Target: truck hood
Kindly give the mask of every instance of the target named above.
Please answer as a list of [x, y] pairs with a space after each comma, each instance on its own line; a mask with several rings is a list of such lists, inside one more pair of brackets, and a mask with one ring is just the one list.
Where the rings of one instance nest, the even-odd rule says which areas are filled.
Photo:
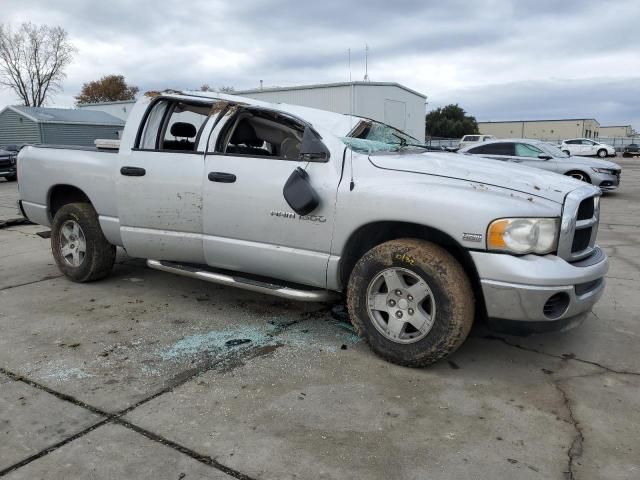
[[406, 153], [377, 155], [369, 157], [370, 161], [375, 167], [383, 169], [439, 176], [499, 187], [547, 199], [562, 204], [566, 195], [577, 188], [585, 185], [581, 182], [558, 174], [511, 163], [452, 153], [439, 153], [427, 152], [416, 154]]

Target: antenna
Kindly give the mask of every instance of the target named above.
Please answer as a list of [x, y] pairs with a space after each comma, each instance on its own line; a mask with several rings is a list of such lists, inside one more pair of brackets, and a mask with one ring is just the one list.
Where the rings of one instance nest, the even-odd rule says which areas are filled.
[[365, 70], [364, 81], [367, 82], [369, 81], [368, 70], [368, 46], [369, 45], [365, 44]]
[[[353, 129], [354, 102], [354, 85], [352, 81], [351, 66], [351, 50], [349, 47], [348, 52], [349, 80], [349, 98], [350, 104], [349, 109], [350, 133]], [[353, 150], [349, 148], [350, 157], [349, 159], [350, 163], [350, 191], [353, 191], [355, 185], [353, 177]]]

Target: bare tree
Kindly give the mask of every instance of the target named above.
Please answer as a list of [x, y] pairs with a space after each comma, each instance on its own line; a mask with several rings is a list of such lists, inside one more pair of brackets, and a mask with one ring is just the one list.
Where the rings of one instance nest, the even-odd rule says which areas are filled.
[[13, 90], [19, 97], [25, 106], [40, 106], [44, 104], [49, 96], [62, 90], [62, 81], [66, 76], [64, 70], [71, 62], [76, 50], [68, 40], [68, 33], [60, 27], [52, 27], [45, 25], [35, 25], [31, 23], [24, 23], [16, 31], [7, 25], [0, 25], [0, 85]]

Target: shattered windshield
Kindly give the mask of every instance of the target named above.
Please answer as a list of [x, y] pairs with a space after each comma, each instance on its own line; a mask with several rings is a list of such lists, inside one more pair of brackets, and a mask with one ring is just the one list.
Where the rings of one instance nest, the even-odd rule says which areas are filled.
[[398, 151], [405, 148], [421, 148], [422, 142], [411, 136], [399, 130], [387, 125], [371, 120], [363, 120], [354, 128], [349, 136], [341, 138], [342, 142], [351, 149], [360, 153], [373, 154], [380, 152], [391, 152]]

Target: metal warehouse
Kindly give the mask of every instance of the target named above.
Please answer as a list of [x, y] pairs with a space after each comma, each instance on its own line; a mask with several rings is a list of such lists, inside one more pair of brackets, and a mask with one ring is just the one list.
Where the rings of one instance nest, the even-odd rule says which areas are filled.
[[426, 96], [397, 83], [383, 82], [345, 82], [339, 83], [257, 89], [233, 92], [238, 95], [268, 102], [297, 105], [321, 109], [343, 114], [349, 113], [383, 122], [406, 132], [420, 140], [424, 140], [425, 132]]
[[136, 102], [135, 100], [123, 100], [119, 101], [113, 101], [79, 104], [75, 107], [82, 110], [101, 111], [107, 113], [123, 120], [126, 120]]
[[600, 125], [598, 121], [592, 118], [582, 118], [578, 119], [538, 120], [500, 121], [478, 122], [479, 129], [482, 134], [493, 135], [499, 138], [525, 138], [549, 140], [561, 140], [571, 138], [597, 138], [601, 136], [600, 131]]
[[104, 112], [97, 111], [39, 107], [9, 106], [0, 111], [0, 145], [13, 144], [46, 144], [92, 146], [97, 138], [111, 139], [117, 139], [124, 125], [124, 121]]

